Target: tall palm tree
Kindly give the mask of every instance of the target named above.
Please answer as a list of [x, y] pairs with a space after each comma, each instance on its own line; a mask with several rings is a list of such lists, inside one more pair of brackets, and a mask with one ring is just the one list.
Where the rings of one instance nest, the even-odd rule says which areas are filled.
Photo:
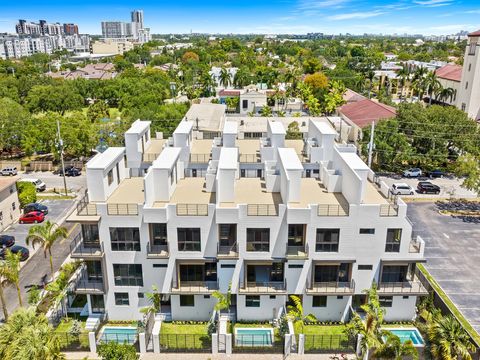
[[413, 73], [412, 81], [412, 85], [415, 92], [416, 91], [419, 98], [421, 100], [426, 90], [425, 81], [425, 77], [428, 73], [428, 70], [424, 67], [418, 67]]
[[5, 258], [4, 265], [8, 267], [8, 271], [5, 273], [8, 278], [9, 282], [15, 285], [17, 292], [18, 300], [21, 307], [23, 306], [21, 295], [20, 284], [19, 286], [20, 278], [20, 263], [21, 253], [14, 253], [7, 249], [6, 257]]
[[219, 81], [220, 85], [226, 88], [232, 83], [231, 75], [227, 69], [225, 68], [221, 68], [219, 77]]
[[441, 87], [436, 91], [438, 92], [438, 96], [441, 102], [445, 105], [447, 100], [450, 99], [450, 103], [454, 95], [455, 91], [453, 88], [449, 87], [445, 88]]
[[402, 343], [399, 337], [390, 332], [387, 332], [384, 337], [384, 341], [378, 345], [373, 354], [373, 358], [383, 359], [402, 360], [406, 357], [410, 357], [415, 360], [418, 359], [418, 353], [416, 349], [411, 340]]
[[227, 311], [230, 307], [231, 303], [231, 283], [230, 283], [226, 294], [224, 294], [219, 291], [213, 291], [212, 296], [216, 298], [217, 302], [214, 307], [214, 310], [219, 311], [227, 309]]
[[2, 309], [4, 316], [5, 321], [8, 320], [8, 310], [6, 306], [6, 303], [3, 290], [6, 286], [10, 284], [9, 277], [9, 269], [5, 262], [1, 262], [3, 263], [0, 263], [0, 300], [2, 305]]
[[250, 75], [246, 69], [245, 68], [241, 68], [234, 74], [233, 84], [236, 88], [240, 88], [249, 84], [250, 82]]
[[405, 86], [407, 81], [410, 77], [410, 69], [406, 66], [405, 65], [398, 71], [397, 75], [398, 79], [398, 84], [400, 88], [400, 95], [402, 101], [403, 99], [403, 94]]
[[365, 79], [368, 79], [369, 82], [368, 95], [369, 100], [371, 97], [371, 92], [373, 88], [373, 81], [375, 77], [375, 75], [374, 71], [371, 70], [367, 72]]
[[26, 240], [26, 244], [28, 245], [31, 243], [34, 248], [36, 244], [38, 244], [43, 247], [44, 256], [49, 255], [50, 266], [52, 277], [54, 273], [53, 262], [51, 250], [53, 246], [57, 241], [66, 239], [68, 235], [67, 229], [49, 221], [47, 221], [42, 225], [35, 225], [30, 228]]
[[428, 96], [429, 94], [429, 105], [433, 104], [432, 103], [432, 98], [435, 92], [441, 85], [439, 81], [435, 72], [429, 72], [425, 77], [425, 84], [427, 91]]
[[304, 314], [304, 311], [301, 298], [295, 295], [291, 295], [290, 298], [294, 305], [287, 305], [287, 318], [291, 319], [296, 323], [301, 323], [301, 328], [302, 334], [304, 328], [305, 322], [315, 322], [317, 321], [316, 317], [312, 314]]

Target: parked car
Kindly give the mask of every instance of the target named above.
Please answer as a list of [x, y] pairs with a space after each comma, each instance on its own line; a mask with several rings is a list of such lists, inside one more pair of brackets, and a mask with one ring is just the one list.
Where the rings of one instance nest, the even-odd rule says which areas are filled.
[[23, 178], [25, 179], [21, 179], [18, 181], [24, 182], [28, 182], [33, 184], [36, 188], [37, 192], [41, 192], [46, 190], [46, 184], [42, 181], [38, 179], [34, 178]]
[[48, 207], [42, 204], [38, 203], [30, 203], [25, 206], [23, 210], [25, 215], [31, 212], [41, 212], [45, 215], [49, 214], [48, 213]]
[[431, 178], [442, 178], [445, 174], [445, 172], [441, 170], [437, 169], [429, 172], [427, 172], [427, 176]]
[[72, 176], [73, 177], [79, 176], [81, 175], [81, 171], [79, 169], [75, 168], [71, 168], [67, 170], [66, 169], [65, 175], [68, 177]]
[[17, 168], [15, 167], [4, 167], [0, 172], [2, 176], [12, 176], [17, 175]]
[[393, 195], [412, 195], [414, 194], [414, 190], [412, 187], [405, 183], [394, 183], [391, 188], [390, 191]]
[[417, 168], [412, 168], [408, 169], [403, 172], [403, 176], [406, 177], [410, 178], [411, 177], [417, 177], [422, 176], [422, 172], [421, 169]]
[[21, 224], [39, 223], [44, 221], [45, 216], [42, 212], [38, 211], [35, 211], [28, 213], [20, 217], [19, 222]]
[[[27, 260], [29, 256], [29, 250], [23, 246], [15, 245], [7, 249], [10, 250], [13, 254], [20, 253], [21, 255], [20, 260], [23, 261]], [[0, 248], [0, 259], [5, 259], [6, 252], [7, 250], [6, 248], [2, 248], [1, 250]]]
[[6, 247], [10, 247], [14, 245], [15, 243], [15, 237], [10, 235], [0, 235], [0, 248]]
[[79, 172], [82, 170], [77, 168], [76, 168], [72, 165], [68, 165], [67, 167], [66, 165], [64, 169], [60, 168], [58, 169], [56, 173], [60, 175], [62, 177], [65, 172], [66, 176], [71, 176], [67, 174], [74, 169], [78, 171]]
[[440, 187], [430, 182], [424, 181], [420, 181], [417, 186], [417, 190], [419, 193], [426, 194], [428, 193], [439, 194], [441, 190]]

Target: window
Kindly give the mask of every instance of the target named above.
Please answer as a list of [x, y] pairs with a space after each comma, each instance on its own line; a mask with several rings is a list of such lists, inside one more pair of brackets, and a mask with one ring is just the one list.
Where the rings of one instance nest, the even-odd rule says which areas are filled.
[[220, 246], [233, 246], [236, 242], [237, 225], [235, 224], [220, 224], [219, 227], [219, 242]]
[[465, 111], [466, 107], [466, 104], [464, 103], [462, 103], [461, 108], [462, 111]]
[[276, 299], [276, 295], [271, 295], [270, 294], [269, 299]]
[[120, 174], [119, 167], [119, 163], [117, 163], [116, 166], [117, 183], [117, 185], [120, 181]]
[[14, 211], [16, 208], [16, 203], [14, 202], [12, 202], [12, 210]]
[[414, 268], [413, 266], [411, 267], [408, 265], [385, 265], [382, 267], [381, 282], [384, 283], [402, 283], [411, 280]]
[[99, 239], [99, 235], [98, 224], [82, 224], [81, 227], [82, 225], [81, 232], [82, 230], [83, 241], [86, 247], [96, 246], [100, 246]]
[[269, 252], [269, 240], [270, 228], [247, 228], [247, 251], [258, 252]]
[[315, 265], [313, 277], [314, 283], [340, 282], [350, 282], [350, 263], [342, 263], [339, 265]]
[[153, 264], [153, 268], [167, 268], [168, 264]]
[[465, 89], [468, 89], [468, 82], [466, 82]]
[[194, 296], [195, 295], [180, 295], [180, 306], [185, 307], [192, 307], [195, 305]]
[[300, 268], [300, 269], [304, 267], [304, 265], [302, 264], [290, 264], [289, 263], [288, 268]]
[[475, 55], [476, 49], [476, 47], [477, 43], [473, 41], [472, 41], [469, 46], [469, 51], [468, 55]]
[[140, 251], [140, 237], [138, 228], [110, 228], [110, 232], [111, 244], [112, 251]]
[[204, 295], [203, 298], [206, 299], [210, 299], [210, 295]]
[[177, 228], [178, 248], [179, 251], [201, 251], [201, 247], [200, 228]]
[[143, 286], [142, 265], [140, 264], [113, 264], [114, 276], [114, 282], [116, 286]]
[[327, 305], [327, 296], [313, 296], [312, 299], [312, 307], [326, 307]]
[[339, 236], [340, 229], [317, 229], [316, 242], [316, 247], [315, 252], [338, 252]]
[[359, 233], [362, 234], [375, 234], [375, 229], [373, 228], [360, 228]]
[[107, 177], [108, 185], [111, 185], [113, 182], [113, 169], [112, 169], [108, 172]]
[[114, 293], [115, 301], [115, 305], [124, 306], [128, 306], [129, 304], [129, 297], [128, 293], [123, 293]]
[[409, 299], [409, 296], [403, 296], [402, 299]]
[[373, 269], [373, 265], [358, 265], [358, 270], [371, 270]]
[[144, 293], [140, 292], [138, 292], [138, 297], [139, 299], [143, 299], [144, 297]]
[[245, 306], [248, 307], [260, 307], [260, 296], [252, 295], [247, 295], [245, 299]]
[[387, 229], [387, 236], [386, 243], [385, 252], [399, 252], [400, 250], [401, 239], [402, 233], [402, 229]]
[[471, 65], [473, 64], [469, 64], [468, 69], [469, 73], [471, 70]]
[[151, 224], [150, 225], [150, 236], [152, 243], [152, 245], [166, 245], [167, 243], [167, 225], [164, 223], [153, 223]]
[[336, 299], [340, 299], [339, 300], [344, 298], [344, 297], [340, 295], [336, 297], [338, 298]]
[[393, 296], [380, 296], [379, 298], [380, 306], [383, 307], [387, 308], [388, 307], [392, 307], [393, 301]]
[[248, 100], [242, 100], [242, 107], [243, 109], [247, 109], [248, 107]]
[[223, 268], [235, 268], [235, 264], [221, 264], [220, 267]]
[[296, 246], [298, 247], [303, 246], [304, 242], [304, 231], [305, 225], [301, 224], [289, 224], [288, 227], [288, 246], [294, 247]]

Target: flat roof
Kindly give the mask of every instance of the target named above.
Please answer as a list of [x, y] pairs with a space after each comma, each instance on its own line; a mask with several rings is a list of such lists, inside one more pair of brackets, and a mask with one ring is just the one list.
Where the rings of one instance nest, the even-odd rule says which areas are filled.
[[119, 158], [124, 156], [125, 151], [125, 147], [108, 147], [103, 153], [99, 153], [86, 164], [86, 169], [106, 169]]
[[192, 129], [194, 124], [192, 121], [188, 121], [184, 120], [180, 122], [174, 132], [174, 134], [189, 134]]
[[190, 153], [193, 154], [210, 154], [212, 149], [213, 140], [211, 139], [193, 139], [191, 143]]
[[171, 169], [174, 165], [178, 158], [182, 149], [177, 147], [167, 147], [163, 149], [163, 150], [155, 161], [153, 162], [152, 167], [158, 169]]
[[235, 194], [233, 202], [220, 203], [220, 207], [233, 207], [239, 204], [272, 204], [279, 205], [282, 201], [280, 193], [266, 192], [265, 181], [259, 178], [240, 178], [235, 181]]
[[282, 122], [269, 120], [268, 123], [272, 132], [272, 134], [286, 134], [286, 132], [285, 127], [284, 127]]
[[260, 140], [258, 139], [242, 139], [236, 141], [236, 144], [239, 149], [240, 154], [255, 154], [259, 152], [260, 150]]
[[[315, 121], [311, 120], [312, 124], [316, 127], [321, 134], [328, 135], [336, 135], [337, 133], [329, 124], [323, 121]], [[335, 120], [337, 118], [332, 118], [332, 120]]]
[[222, 148], [220, 154], [218, 166], [219, 169], [225, 169], [236, 170], [238, 166], [238, 149], [236, 148]]
[[206, 192], [205, 187], [205, 178], [194, 178], [188, 177], [177, 181], [176, 188], [169, 201], [162, 202], [158, 201], [153, 204], [153, 207], [165, 207], [166, 204], [204, 204], [215, 203], [215, 193]]
[[364, 204], [389, 204], [389, 202], [378, 190], [370, 181], [367, 181], [364, 194], [363, 201]]
[[193, 104], [185, 115], [185, 119], [194, 122], [196, 126], [198, 118], [198, 126], [200, 130], [209, 131], [221, 131], [223, 127], [224, 116], [226, 109], [226, 105], [221, 104], [204, 103], [200, 104]]
[[341, 193], [327, 192], [326, 188], [323, 186], [322, 182], [314, 178], [301, 178], [300, 197], [300, 202], [289, 202], [288, 205], [294, 208], [305, 208], [309, 205], [313, 204], [326, 205], [341, 205], [344, 209], [348, 209], [348, 202]]
[[107, 200], [107, 204], [144, 204], [144, 177], [135, 177], [122, 180], [117, 188]]
[[134, 122], [133, 122], [131, 126], [125, 133], [128, 134], [141, 134], [147, 131], [149, 128], [151, 124], [151, 121], [146, 121], [138, 119]]
[[162, 151], [163, 147], [167, 140], [165, 139], [161, 139], [151, 138], [148, 146], [145, 150], [145, 154], [160, 154]]
[[303, 170], [303, 167], [301, 163], [295, 150], [296, 149], [290, 148], [278, 148], [278, 154], [283, 166], [286, 170]]
[[223, 134], [237, 134], [238, 132], [238, 123], [234, 121], [225, 121], [223, 129]]
[[348, 165], [350, 167], [355, 170], [369, 170], [369, 168], [357, 154], [352, 152], [339, 152], [341, 156]]

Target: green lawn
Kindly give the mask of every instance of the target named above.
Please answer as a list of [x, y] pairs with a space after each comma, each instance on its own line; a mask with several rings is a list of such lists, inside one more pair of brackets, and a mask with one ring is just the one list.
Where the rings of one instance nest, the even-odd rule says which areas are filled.
[[[62, 319], [60, 323], [55, 330], [55, 332], [60, 333], [70, 332], [71, 327], [74, 319], [72, 318], [68, 318], [68, 320], [66, 319]], [[82, 329], [84, 329], [85, 325], [85, 321], [81, 321]]]
[[[343, 335], [344, 333], [345, 325], [305, 325], [303, 328], [303, 333], [310, 335]], [[302, 333], [301, 323], [297, 322], [294, 327], [295, 329], [295, 333], [298, 334]]]
[[83, 331], [85, 324], [84, 320], [81, 323], [82, 327], [82, 331], [79, 336], [74, 336], [70, 334], [70, 330], [72, 325], [73, 318], [69, 318], [68, 320], [62, 318], [62, 320], [55, 330], [58, 337], [61, 349], [70, 350], [89, 350], [89, 345], [88, 332]]
[[305, 336], [305, 351], [316, 351], [320, 350], [325, 351], [346, 351], [351, 350], [351, 344], [348, 338], [344, 333], [345, 325], [305, 325], [302, 330], [301, 323], [297, 322], [295, 325], [295, 334], [297, 335], [303, 333]]
[[189, 324], [183, 325], [175, 324], [168, 322], [162, 322], [161, 329], [161, 334], [188, 334], [207, 335], [207, 324]]
[[169, 349], [179, 349], [177, 350], [186, 349], [207, 350], [211, 348], [211, 338], [208, 334], [207, 329], [207, 324], [175, 324], [167, 322], [162, 322], [160, 333], [160, 345], [164, 350]]

